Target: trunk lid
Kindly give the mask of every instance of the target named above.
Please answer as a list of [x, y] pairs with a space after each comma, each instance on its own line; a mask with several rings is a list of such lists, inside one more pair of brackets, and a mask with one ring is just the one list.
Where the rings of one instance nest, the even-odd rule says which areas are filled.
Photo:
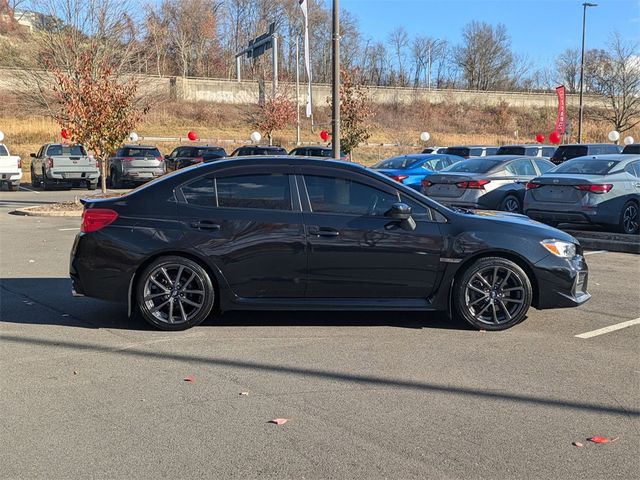
[[465, 185], [471, 182], [476, 182], [486, 180], [485, 176], [481, 176], [470, 174], [434, 174], [426, 177], [422, 182], [429, 182], [428, 186], [423, 186], [423, 193], [430, 197], [436, 197], [457, 198], [462, 196], [467, 189]]
[[[537, 177], [528, 184], [527, 188], [528, 192], [534, 200], [538, 202], [563, 203], [575, 203], [580, 201], [590, 191], [578, 189], [579, 186], [587, 187], [594, 185], [598, 185], [605, 184], [601, 176], [597, 179], [589, 178], [585, 176], [576, 175], [564, 176], [556, 175], [558, 176], [547, 176]], [[541, 185], [535, 188], [529, 188], [532, 186]]]

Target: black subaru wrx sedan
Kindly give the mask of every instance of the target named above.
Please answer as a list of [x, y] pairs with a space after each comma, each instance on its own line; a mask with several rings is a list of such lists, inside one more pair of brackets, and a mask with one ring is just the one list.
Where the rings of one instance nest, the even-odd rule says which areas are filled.
[[576, 238], [518, 214], [450, 209], [374, 171], [349, 163], [291, 157], [245, 157], [198, 165], [165, 176], [118, 198], [86, 201], [81, 230], [72, 249], [70, 271], [74, 294], [128, 303], [130, 315], [137, 310], [148, 323], [165, 330], [182, 330], [202, 323], [213, 312], [241, 309], [264, 310], [407, 310], [444, 311], [463, 318], [477, 329], [504, 330], [523, 320], [531, 306], [540, 309], [578, 306], [587, 300], [587, 266]]

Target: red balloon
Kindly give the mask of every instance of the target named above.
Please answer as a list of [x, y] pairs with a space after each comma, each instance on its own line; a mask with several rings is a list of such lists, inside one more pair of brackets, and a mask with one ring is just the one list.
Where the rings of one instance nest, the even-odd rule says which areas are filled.
[[329, 137], [329, 132], [326, 130], [322, 130], [320, 133], [320, 137], [323, 141], [327, 141]]
[[536, 141], [539, 143], [543, 143], [545, 139], [544, 135], [540, 134], [537, 134], [536, 137]]
[[196, 132], [194, 131], [189, 131], [187, 137], [188, 135], [189, 140], [194, 141], [198, 140], [198, 136]]
[[555, 144], [560, 143], [561, 139], [561, 138], [560, 134], [556, 131], [553, 131], [553, 132], [549, 134], [549, 141], [553, 144]]
[[64, 128], [62, 129], [61, 130], [61, 134], [62, 138], [67, 139], [69, 139], [71, 136], [71, 132], [68, 130]]

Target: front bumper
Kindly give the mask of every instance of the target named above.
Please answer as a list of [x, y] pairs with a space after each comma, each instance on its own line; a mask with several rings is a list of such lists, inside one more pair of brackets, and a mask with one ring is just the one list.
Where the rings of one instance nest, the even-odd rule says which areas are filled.
[[571, 259], [566, 259], [550, 254], [534, 265], [535, 274], [537, 281], [536, 295], [534, 295], [534, 308], [541, 309], [576, 307], [588, 301], [591, 297], [587, 290], [588, 284], [588, 269], [583, 255], [577, 255]]

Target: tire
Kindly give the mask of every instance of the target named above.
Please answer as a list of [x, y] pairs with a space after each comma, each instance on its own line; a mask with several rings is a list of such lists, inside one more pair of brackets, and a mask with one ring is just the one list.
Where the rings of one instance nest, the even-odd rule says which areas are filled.
[[531, 304], [532, 298], [532, 290], [531, 283], [527, 275], [520, 266], [510, 260], [499, 257], [485, 257], [477, 260], [462, 272], [455, 282], [453, 292], [453, 305], [456, 313], [475, 328], [496, 331], [508, 329], [524, 320]]
[[18, 187], [11, 182], [7, 182], [7, 185], [8, 191], [15, 191], [17, 188]]
[[618, 228], [621, 233], [628, 234], [636, 234], [640, 233], [640, 206], [634, 201], [627, 201], [622, 208], [620, 215], [620, 220]]
[[502, 201], [499, 206], [499, 210], [512, 213], [522, 213], [522, 206], [520, 201], [517, 196], [511, 195], [507, 195]]
[[136, 286], [136, 300], [139, 311], [143, 319], [156, 328], [163, 330], [175, 331], [184, 330], [200, 324], [210, 315], [215, 303], [215, 288], [209, 275], [205, 269], [196, 262], [181, 256], [166, 256], [154, 260], [141, 274]]
[[43, 190], [51, 190], [53, 187], [52, 183], [49, 181], [47, 177], [45, 172], [43, 170], [42, 182], [42, 186]]
[[32, 187], [37, 188], [39, 188], [41, 185], [41, 181], [37, 179], [37, 177], [32, 167], [31, 170], [31, 183]]
[[87, 181], [87, 189], [90, 190], [96, 190], [97, 186], [97, 182], [95, 182]]
[[116, 169], [112, 169], [109, 178], [111, 187], [115, 189], [120, 189], [122, 186], [121, 181]]

